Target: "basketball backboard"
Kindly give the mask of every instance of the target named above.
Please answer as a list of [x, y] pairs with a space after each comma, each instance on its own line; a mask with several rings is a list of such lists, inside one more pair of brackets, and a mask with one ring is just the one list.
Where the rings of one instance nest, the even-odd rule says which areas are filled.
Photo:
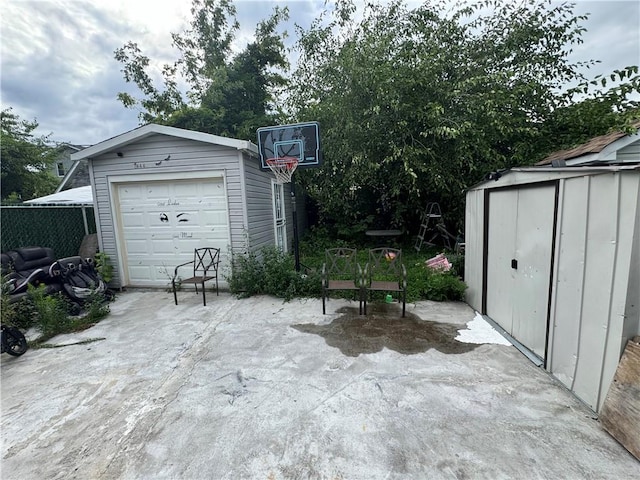
[[294, 157], [298, 159], [298, 168], [319, 167], [322, 162], [319, 122], [308, 122], [295, 124], [262, 127], [257, 130], [259, 151], [262, 169], [269, 170], [266, 161], [271, 158]]

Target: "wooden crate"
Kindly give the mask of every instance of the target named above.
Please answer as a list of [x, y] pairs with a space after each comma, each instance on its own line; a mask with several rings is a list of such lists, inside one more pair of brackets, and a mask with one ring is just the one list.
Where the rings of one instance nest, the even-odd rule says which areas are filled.
[[617, 369], [598, 419], [603, 427], [633, 455], [640, 461], [640, 336], [636, 336], [628, 342]]

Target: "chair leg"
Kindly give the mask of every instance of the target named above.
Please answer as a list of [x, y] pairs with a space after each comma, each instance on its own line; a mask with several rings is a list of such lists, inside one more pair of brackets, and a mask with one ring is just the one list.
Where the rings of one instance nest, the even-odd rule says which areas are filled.
[[369, 292], [365, 290], [364, 294], [363, 294], [364, 312], [365, 317], [367, 314], [367, 302], [368, 298], [367, 297]]
[[325, 297], [326, 293], [323, 288], [322, 293], [322, 299], [323, 315], [326, 314]]
[[172, 280], [172, 286], [174, 298], [175, 305], [178, 305], [176, 289], [175, 282], [176, 281]]
[[217, 273], [216, 275], [216, 295], [219, 296], [219, 292], [218, 281]]
[[405, 317], [406, 303], [406, 292], [403, 292], [402, 300], [403, 302], [402, 315], [403, 319]]
[[[204, 282], [202, 282], [202, 289], [203, 301], [203, 305], [206, 306], [206, 302], [205, 287]], [[197, 288], [197, 283], [196, 285], [196, 290]]]

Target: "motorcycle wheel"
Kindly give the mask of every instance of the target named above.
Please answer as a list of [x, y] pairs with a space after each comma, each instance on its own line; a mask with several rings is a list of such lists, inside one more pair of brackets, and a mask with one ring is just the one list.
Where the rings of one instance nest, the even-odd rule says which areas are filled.
[[27, 341], [21, 331], [14, 327], [8, 327], [3, 331], [2, 340], [3, 345], [2, 346], [3, 351], [13, 356], [22, 356], [28, 349]]

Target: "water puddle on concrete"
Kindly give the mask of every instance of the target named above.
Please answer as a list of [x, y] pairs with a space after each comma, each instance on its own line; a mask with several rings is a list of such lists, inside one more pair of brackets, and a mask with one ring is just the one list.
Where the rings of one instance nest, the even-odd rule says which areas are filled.
[[292, 328], [304, 333], [316, 334], [324, 338], [328, 345], [339, 349], [346, 356], [356, 357], [361, 354], [376, 353], [385, 348], [407, 355], [423, 353], [432, 348], [446, 354], [462, 354], [473, 350], [480, 345], [464, 343], [455, 340], [461, 325], [436, 322], [423, 320], [415, 314], [407, 313], [405, 318], [401, 318], [401, 307], [395, 304], [369, 304], [367, 310], [367, 315], [359, 316], [358, 308], [344, 307], [338, 310], [341, 315], [328, 325], [304, 324], [292, 325]]

